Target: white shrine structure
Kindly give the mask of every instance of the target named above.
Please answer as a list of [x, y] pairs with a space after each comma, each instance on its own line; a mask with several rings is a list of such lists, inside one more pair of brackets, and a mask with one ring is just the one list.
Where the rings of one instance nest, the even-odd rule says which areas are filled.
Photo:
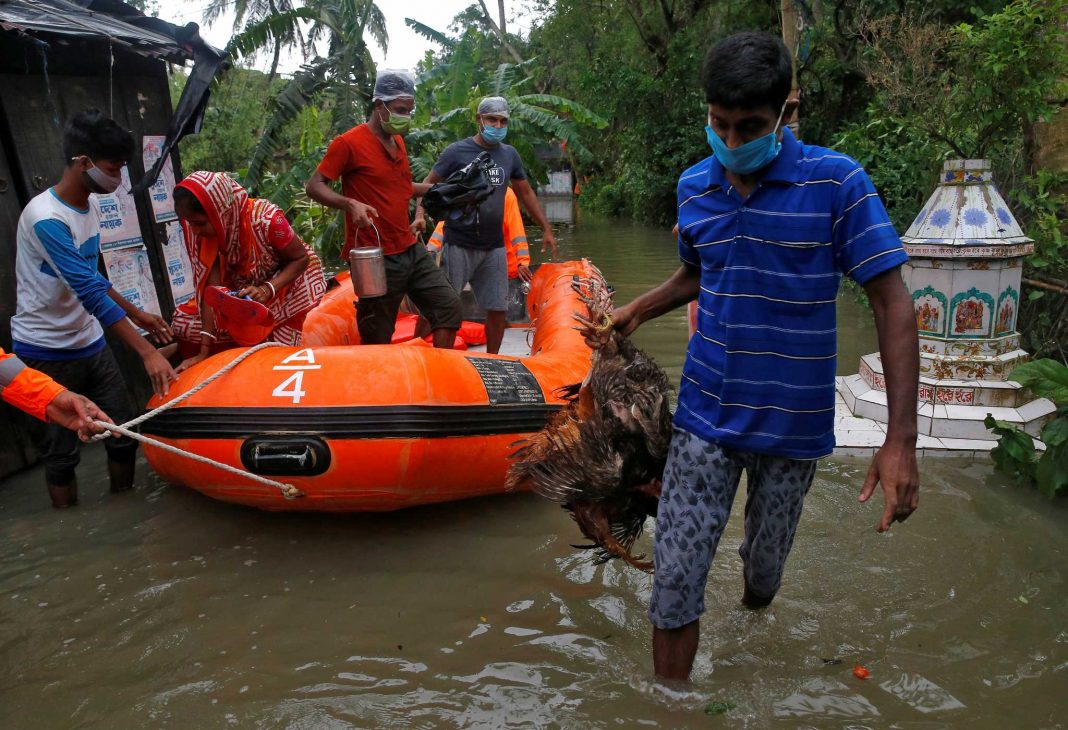
[[[918, 434], [936, 439], [997, 440], [983, 423], [986, 415], [1015, 424], [1035, 438], [1055, 407], [1051, 400], [1035, 398], [1007, 376], [1029, 356], [1020, 348], [1016, 322], [1019, 309], [1023, 258], [1034, 250], [1033, 240], [1025, 236], [994, 184], [988, 160], [955, 160], [946, 162], [937, 187], [901, 240], [911, 260], [901, 268], [904, 282], [912, 298], [920, 341], [920, 376], [918, 411]], [[853, 416], [887, 423], [886, 385], [879, 353], [862, 356], [858, 374], [838, 379], [838, 392]]]

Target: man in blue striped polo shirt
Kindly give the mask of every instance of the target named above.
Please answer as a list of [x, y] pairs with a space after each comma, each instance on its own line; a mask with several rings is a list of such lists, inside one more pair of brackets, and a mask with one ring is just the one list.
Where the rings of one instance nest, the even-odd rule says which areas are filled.
[[669, 280], [613, 313], [616, 329], [628, 335], [643, 322], [697, 299], [697, 326], [687, 351], [658, 516], [655, 555], [656, 572], [650, 608], [655, 672], [664, 678], [688, 679], [696, 651], [707, 575], [743, 470], [747, 473], [745, 535], [740, 550], [744, 565], [744, 604], [754, 609], [768, 605], [776, 594], [818, 458], [833, 451], [836, 349], [835, 299], [843, 273], [864, 286], [873, 307], [888, 389], [889, 423], [886, 441], [875, 457], [859, 498], [865, 502], [880, 483], [886, 500], [878, 531], [906, 518], [917, 506], [918, 478], [915, 454], [918, 340], [911, 304], [898, 270], [907, 257], [867, 174], [854, 160], [828, 149], [802, 144], [783, 125], [799, 104], [789, 97], [792, 72], [791, 57], [780, 39], [764, 33], [743, 33], [724, 40], [709, 51], [702, 74], [708, 107], [707, 137], [714, 154], [681, 174], [678, 185], [678, 246], [682, 265]]

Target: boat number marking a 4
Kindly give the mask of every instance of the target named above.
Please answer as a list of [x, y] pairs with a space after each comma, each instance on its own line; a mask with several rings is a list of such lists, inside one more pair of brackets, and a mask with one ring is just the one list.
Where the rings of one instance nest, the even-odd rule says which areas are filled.
[[293, 353], [285, 358], [277, 365], [273, 366], [273, 371], [294, 371], [283, 380], [272, 392], [274, 397], [290, 398], [292, 403], [299, 403], [306, 392], [303, 388], [303, 379], [305, 371], [321, 369], [322, 365], [315, 362], [314, 351], [308, 347]]

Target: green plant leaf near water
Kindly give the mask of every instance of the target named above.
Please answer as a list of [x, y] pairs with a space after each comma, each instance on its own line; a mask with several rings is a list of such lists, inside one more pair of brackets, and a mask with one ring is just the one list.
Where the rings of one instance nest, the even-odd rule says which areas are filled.
[[1040, 435], [1040, 440], [1048, 447], [1053, 447], [1058, 446], [1068, 441], [1068, 418], [1059, 417], [1047, 424], [1043, 429]]
[[704, 713], [707, 715], [717, 715], [724, 714], [736, 708], [734, 703], [727, 701], [712, 701], [707, 704], [704, 709]]
[[1020, 383], [1026, 387], [1037, 396], [1048, 398], [1059, 405], [1068, 403], [1068, 365], [1046, 358], [1023, 364], [1014, 369], [1010, 375], [1010, 379]]
[[1052, 499], [1068, 486], [1068, 443], [1062, 443], [1053, 447], [1048, 447], [1046, 452], [1039, 461], [1035, 470], [1035, 480], [1040, 491], [1047, 497]]
[[998, 469], [1004, 473], [1015, 478], [1034, 478], [1036, 452], [1032, 438], [1024, 432], [1019, 430], [1011, 423], [994, 419], [992, 415], [987, 414], [983, 424], [999, 437], [999, 444], [991, 452], [991, 457]]

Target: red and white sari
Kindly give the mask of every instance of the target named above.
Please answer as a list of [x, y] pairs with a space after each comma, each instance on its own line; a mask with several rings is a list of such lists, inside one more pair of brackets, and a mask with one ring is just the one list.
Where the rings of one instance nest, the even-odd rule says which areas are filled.
[[[177, 185], [194, 195], [204, 210], [216, 234], [212, 239], [196, 235], [183, 223], [184, 239], [192, 266], [196, 296], [176, 310], [172, 324], [175, 336], [182, 342], [200, 344], [202, 327], [199, 308], [212, 266], [218, 261], [222, 285], [232, 290], [261, 285], [283, 268], [278, 252], [286, 247], [296, 235], [286, 220], [282, 209], [266, 200], [250, 198], [244, 188], [224, 173], [197, 171]], [[307, 268], [288, 286], [278, 290], [276, 296], [267, 303], [276, 324], [268, 339], [292, 346], [301, 344], [301, 330], [307, 313], [319, 303], [327, 288], [319, 257], [302, 241], [310, 259]], [[216, 332], [222, 347], [233, 347], [237, 344], [224, 332]]]

